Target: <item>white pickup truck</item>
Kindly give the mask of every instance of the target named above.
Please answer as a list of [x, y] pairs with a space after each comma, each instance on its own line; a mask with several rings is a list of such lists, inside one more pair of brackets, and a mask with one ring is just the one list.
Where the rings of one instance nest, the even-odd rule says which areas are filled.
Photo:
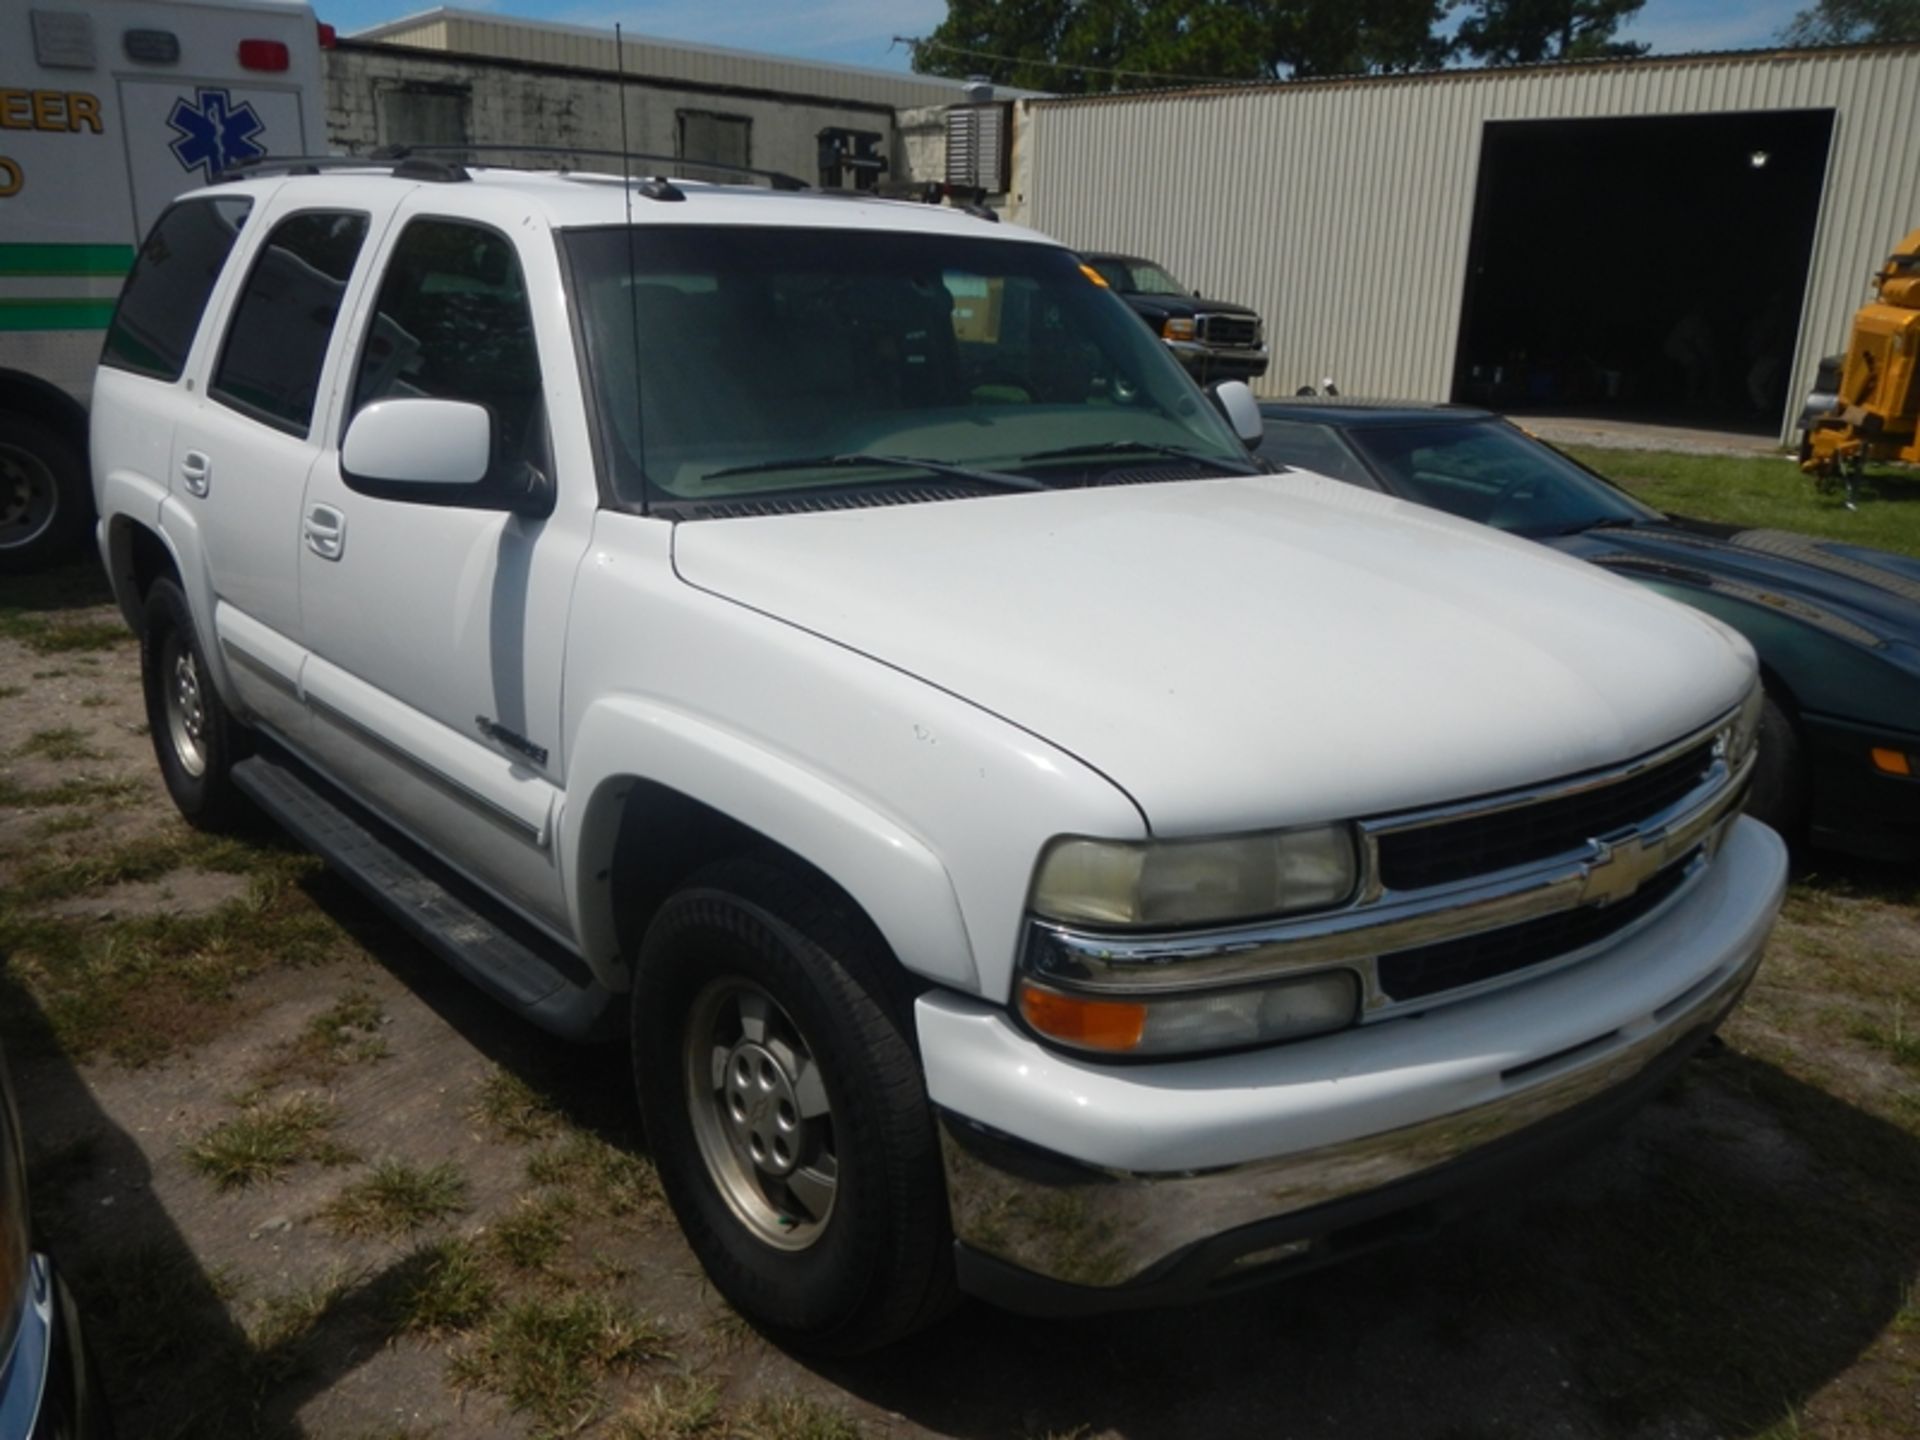
[[159, 219], [119, 301], [96, 386], [91, 439], [102, 553], [142, 651], [158, 764], [188, 818], [219, 826], [247, 796], [331, 860], [458, 968], [535, 1022], [574, 1036], [629, 1035], [651, 1152], [693, 1248], [733, 1304], [783, 1341], [841, 1353], [885, 1343], [938, 1314], [958, 1288], [1037, 1313], [1167, 1303], [1273, 1278], [1405, 1233], [1571, 1146], [1645, 1098], [1715, 1029], [1751, 979], [1783, 894], [1783, 845], [1742, 813], [1761, 698], [1747, 644], [1710, 619], [1527, 543], [1307, 473], [1267, 473], [1244, 449], [1259, 424], [1242, 385], [1205, 395], [1117, 298], [1052, 241], [949, 209], [749, 186], [502, 170], [415, 157], [396, 164], [312, 163], [190, 193]]

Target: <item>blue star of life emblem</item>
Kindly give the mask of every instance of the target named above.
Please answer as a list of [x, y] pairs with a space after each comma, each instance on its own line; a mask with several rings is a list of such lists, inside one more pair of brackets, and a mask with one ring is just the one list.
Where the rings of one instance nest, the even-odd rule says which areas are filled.
[[198, 88], [194, 100], [177, 98], [167, 121], [176, 134], [169, 146], [184, 170], [200, 170], [204, 179], [209, 180], [236, 162], [262, 156], [267, 152], [255, 139], [265, 127], [249, 100], [235, 105], [227, 88]]

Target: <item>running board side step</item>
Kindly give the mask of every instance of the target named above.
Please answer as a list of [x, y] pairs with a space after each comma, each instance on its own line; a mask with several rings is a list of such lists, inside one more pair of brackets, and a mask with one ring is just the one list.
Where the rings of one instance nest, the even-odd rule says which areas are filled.
[[617, 997], [593, 980], [584, 962], [487, 897], [484, 893], [284, 754], [268, 749], [236, 764], [230, 772], [235, 786], [273, 820], [318, 855], [454, 969], [535, 1024], [565, 1038], [583, 1040], [611, 1039], [621, 1029]]

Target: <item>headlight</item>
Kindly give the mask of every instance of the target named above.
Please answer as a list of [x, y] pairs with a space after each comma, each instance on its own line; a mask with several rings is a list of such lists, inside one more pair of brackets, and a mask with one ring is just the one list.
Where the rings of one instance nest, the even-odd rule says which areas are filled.
[[1176, 341], [1189, 341], [1194, 338], [1196, 331], [1195, 321], [1190, 318], [1169, 318], [1163, 322], [1161, 333], [1164, 339]]
[[1357, 865], [1353, 837], [1347, 825], [1328, 825], [1216, 839], [1132, 842], [1061, 838], [1047, 847], [1036, 870], [1031, 906], [1037, 914], [1058, 921], [1120, 927], [1184, 926], [1240, 920], [1327, 907], [1347, 899], [1356, 887]]
[[1737, 769], [1756, 748], [1765, 702], [1765, 691], [1757, 679], [1743, 700], [1726, 734], [1726, 758], [1730, 766]]
[[1299, 1039], [1344, 1028], [1356, 1017], [1360, 990], [1356, 974], [1344, 968], [1246, 989], [1211, 991], [1137, 999], [1077, 995], [1023, 979], [1018, 988], [1019, 1009], [1027, 1024], [1040, 1035], [1073, 1048], [1110, 1055], [1160, 1056], [1212, 1052]]

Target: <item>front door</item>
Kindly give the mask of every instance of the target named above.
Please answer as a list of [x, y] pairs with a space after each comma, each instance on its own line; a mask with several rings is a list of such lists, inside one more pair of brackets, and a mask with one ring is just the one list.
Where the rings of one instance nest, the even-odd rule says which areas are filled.
[[362, 324], [357, 357], [344, 379], [347, 418], [380, 398], [427, 397], [480, 403], [493, 413], [496, 467], [535, 466], [552, 476], [560, 499], [553, 515], [535, 520], [497, 511], [379, 499], [351, 490], [342, 477], [338, 434], [316, 462], [305, 490], [299, 576], [309, 655], [303, 677], [315, 758], [421, 842], [558, 934], [567, 931], [566, 908], [551, 843], [561, 778], [561, 667], [572, 578], [588, 543], [595, 502], [591, 475], [552, 475], [542, 357], [569, 353], [564, 320], [555, 313], [542, 334], [529, 301], [530, 276], [548, 295], [560, 290], [552, 248], [522, 253], [508, 235], [475, 221], [403, 211]]

